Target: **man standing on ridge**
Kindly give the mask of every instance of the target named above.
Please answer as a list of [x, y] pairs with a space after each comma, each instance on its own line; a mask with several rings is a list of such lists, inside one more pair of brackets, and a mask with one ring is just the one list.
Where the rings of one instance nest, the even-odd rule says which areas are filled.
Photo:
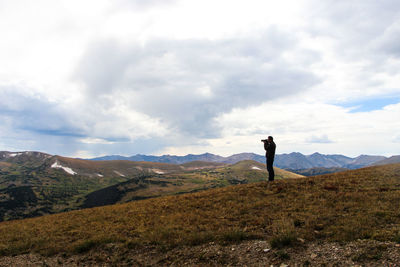
[[273, 163], [275, 155], [276, 148], [276, 144], [274, 143], [273, 138], [272, 136], [268, 136], [268, 139], [264, 140], [260, 140], [264, 143], [264, 148], [266, 151], [266, 165], [269, 175], [269, 181], [274, 181], [274, 174]]

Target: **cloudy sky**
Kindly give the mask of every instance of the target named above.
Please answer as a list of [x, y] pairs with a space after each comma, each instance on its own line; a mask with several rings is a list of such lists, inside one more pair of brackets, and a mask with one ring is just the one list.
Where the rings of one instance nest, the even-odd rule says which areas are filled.
[[273, 134], [277, 144], [277, 153], [300, 152], [306, 154], [315, 152], [353, 156], [363, 154], [400, 155], [400, 2], [396, 0], [326, 0], [322, 1], [212, 0], [24, 0], [0, 0], [0, 150], [16, 151], [31, 150], [76, 157], [91, 157], [103, 155], [166, 154], [182, 155], [209, 152], [226, 156], [242, 152], [264, 153], [260, 139]]

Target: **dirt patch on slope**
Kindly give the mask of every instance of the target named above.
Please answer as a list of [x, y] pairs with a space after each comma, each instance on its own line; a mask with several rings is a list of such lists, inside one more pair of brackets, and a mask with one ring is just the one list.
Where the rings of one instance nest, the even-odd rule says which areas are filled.
[[129, 248], [125, 245], [115, 244], [109, 244], [101, 248], [95, 249], [83, 254], [75, 255], [60, 254], [55, 256], [47, 257], [35, 254], [29, 254], [0, 258], [0, 266], [268, 266], [377, 266], [400, 266], [400, 245], [392, 242], [382, 242], [371, 240], [361, 240], [347, 244], [331, 243], [318, 243], [302, 244], [295, 247], [290, 247], [279, 249], [271, 249], [269, 243], [263, 240], [254, 240], [235, 244], [224, 245], [212, 243], [198, 246], [178, 248], [167, 250], [149, 247], [145, 248]]

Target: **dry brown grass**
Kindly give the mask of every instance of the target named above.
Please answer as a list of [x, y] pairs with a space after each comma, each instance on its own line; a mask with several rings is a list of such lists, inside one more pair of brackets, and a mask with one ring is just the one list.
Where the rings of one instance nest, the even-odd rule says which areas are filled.
[[250, 238], [263, 238], [269, 240], [278, 247], [282, 245], [293, 245], [297, 239], [338, 241], [345, 242], [360, 239], [394, 240], [400, 233], [400, 164], [380, 166], [322, 176], [300, 179], [281, 180], [270, 183], [265, 182], [214, 189], [198, 193], [164, 197], [123, 204], [70, 212], [30, 219], [0, 223], [0, 252], [4, 255], [37, 252], [44, 254], [50, 254], [62, 252], [79, 253], [108, 242], [121, 242], [130, 248], [149, 245], [164, 248], [199, 244], [210, 241], [223, 242], [235, 242]]
[[195, 161], [184, 163], [179, 165], [183, 167], [184, 167], [185, 170], [194, 170], [199, 169], [212, 168], [219, 167], [227, 165], [228, 164], [215, 162], [196, 161]]
[[9, 167], [13, 164], [7, 162], [0, 162], [0, 167]]

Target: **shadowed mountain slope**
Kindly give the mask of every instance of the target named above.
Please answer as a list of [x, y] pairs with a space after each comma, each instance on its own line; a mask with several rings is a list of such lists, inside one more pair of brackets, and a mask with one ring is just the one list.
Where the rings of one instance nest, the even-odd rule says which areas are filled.
[[345, 168], [333, 167], [329, 168], [321, 167], [313, 167], [315, 168], [296, 170], [290, 170], [290, 169], [287, 171], [291, 171], [298, 174], [306, 176], [313, 176], [327, 174], [339, 172], [341, 172], [349, 170], [350, 169]]
[[396, 155], [398, 156], [393, 156], [374, 163], [373, 165], [384, 165], [389, 164], [400, 163], [400, 155]]

